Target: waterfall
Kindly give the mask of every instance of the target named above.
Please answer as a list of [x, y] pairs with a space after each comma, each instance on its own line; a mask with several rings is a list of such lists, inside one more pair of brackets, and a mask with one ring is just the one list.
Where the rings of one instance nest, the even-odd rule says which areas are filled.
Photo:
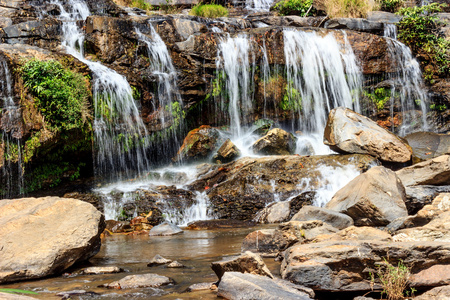
[[361, 71], [354, 54], [345, 35], [345, 45], [341, 46], [331, 33], [323, 37], [314, 32], [307, 32], [284, 29], [284, 51], [286, 63], [287, 92], [287, 99], [284, 99], [284, 106], [295, 114], [292, 131], [299, 128], [303, 133], [298, 142], [313, 142], [317, 155], [329, 151], [327, 147], [323, 147], [322, 137], [329, 111], [334, 108], [339, 106], [350, 108], [360, 113], [359, 100], [359, 92], [362, 84]]
[[[420, 123], [420, 128], [424, 131], [428, 130], [427, 120], [426, 120], [428, 97], [425, 89], [421, 70], [418, 62], [413, 56], [409, 47], [396, 40], [396, 29], [395, 25], [385, 24], [384, 34], [386, 38], [390, 60], [395, 63], [396, 71], [387, 75], [391, 86], [390, 91], [390, 110], [391, 118], [394, 118], [394, 109], [396, 97], [400, 99], [399, 107], [403, 118], [401, 126], [398, 133], [403, 136], [409, 133], [417, 127], [417, 123]], [[416, 106], [420, 107], [421, 113], [421, 118], [416, 112]]]
[[2, 170], [0, 193], [0, 197], [9, 198], [17, 194], [23, 194], [24, 190], [24, 184], [22, 164], [22, 146], [20, 141], [21, 135], [20, 128], [18, 128], [21, 118], [21, 114], [18, 106], [14, 102], [12, 87], [12, 80], [8, 65], [6, 61], [2, 59], [0, 62], [0, 97], [3, 98], [3, 106], [1, 118], [1, 145], [2, 159], [0, 163]]
[[136, 103], [133, 98], [132, 90], [125, 77], [97, 62], [93, 62], [84, 58], [83, 51], [84, 33], [77, 27], [76, 20], [85, 20], [90, 14], [87, 4], [83, 1], [71, 0], [65, 7], [59, 0], [52, 3], [57, 5], [61, 12], [59, 18], [63, 23], [63, 45], [68, 53], [72, 55], [87, 65], [93, 73], [93, 89], [95, 118], [93, 127], [94, 131], [96, 157], [95, 162], [95, 174], [111, 180], [116, 180], [122, 178], [128, 178], [135, 175], [143, 175], [149, 168], [149, 163], [145, 152], [147, 144], [147, 130], [142, 120]]
[[267, 12], [269, 11], [271, 6], [274, 1], [272, 0], [246, 0], [246, 9], [252, 10], [254, 11]]
[[234, 38], [229, 37], [221, 41], [218, 47], [217, 71], [221, 73], [221, 77], [225, 82], [226, 96], [222, 95], [221, 109], [226, 108], [226, 102], [228, 99], [228, 109], [230, 124], [230, 129], [233, 135], [239, 138], [242, 134], [242, 129], [241, 120], [245, 118], [248, 114], [252, 112], [252, 98], [249, 92], [251, 88], [250, 60], [249, 58], [250, 46], [248, 38], [244, 34]]

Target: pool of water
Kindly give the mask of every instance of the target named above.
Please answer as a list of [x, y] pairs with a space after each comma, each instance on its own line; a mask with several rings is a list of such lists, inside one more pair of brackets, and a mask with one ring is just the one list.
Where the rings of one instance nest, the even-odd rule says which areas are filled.
[[[104, 238], [100, 252], [89, 260], [90, 264], [73, 268], [67, 272], [72, 274], [33, 281], [23, 282], [0, 286], [4, 288], [16, 288], [36, 291], [40, 295], [32, 296], [41, 299], [62, 299], [55, 294], [63, 291], [84, 290], [98, 294], [72, 297], [74, 299], [217, 299], [216, 292], [210, 290], [190, 293], [185, 292], [188, 287], [194, 283], [213, 282], [217, 281], [217, 277], [210, 267], [211, 262], [240, 253], [242, 241], [247, 234], [264, 226], [259, 227], [213, 230], [191, 231], [186, 230], [182, 234], [169, 237], [150, 237], [146, 235], [115, 235]], [[112, 290], [97, 286], [120, 279], [128, 275], [154, 273], [172, 278], [176, 284], [155, 289], [151, 288], [144, 288], [124, 290]], [[85, 266], [118, 266], [128, 271], [126, 273], [93, 275], [73, 275]], [[169, 268], [165, 266], [147, 267], [148, 262], [157, 254], [172, 260], [176, 260], [186, 266], [186, 268]], [[279, 265], [272, 257], [264, 260], [275, 276], [279, 276]]]

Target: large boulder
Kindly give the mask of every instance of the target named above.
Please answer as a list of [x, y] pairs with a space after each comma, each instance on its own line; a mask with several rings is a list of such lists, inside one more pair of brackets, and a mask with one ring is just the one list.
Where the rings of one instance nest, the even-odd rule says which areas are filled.
[[395, 135], [378, 125], [373, 121], [366, 117], [352, 111], [346, 108], [339, 107], [334, 109], [330, 112], [324, 134], [324, 143], [329, 146], [332, 150], [343, 153], [353, 153], [368, 154], [376, 157], [384, 162], [401, 163], [410, 162], [412, 155], [412, 151], [408, 144]]
[[409, 167], [404, 168], [396, 172], [398, 176], [402, 182], [404, 186], [429, 185], [448, 185], [450, 182], [450, 155], [444, 155], [419, 163]]
[[347, 215], [326, 208], [311, 206], [308, 205], [301, 208], [299, 212], [292, 217], [291, 221], [301, 221], [320, 220], [329, 224], [334, 227], [338, 229], [343, 229], [353, 225], [353, 219]]
[[86, 260], [98, 252], [101, 244], [100, 235], [105, 227], [104, 216], [90, 204], [78, 200], [55, 197], [47, 197], [43, 198], [26, 198], [14, 200], [0, 200], [0, 247], [1, 251], [0, 268], [0, 283], [39, 278], [62, 272], [77, 262]]
[[356, 226], [384, 226], [398, 218], [407, 216], [407, 211], [405, 203], [406, 196], [404, 187], [394, 172], [386, 168], [380, 166], [373, 168], [357, 177], [337, 192], [326, 206], [326, 208], [346, 214], [353, 218]]
[[211, 263], [211, 267], [216, 274], [220, 281], [225, 273], [226, 272], [237, 272], [254, 274], [258, 275], [267, 276], [273, 279], [273, 276], [268, 268], [262, 259], [259, 255], [249, 251], [246, 252], [236, 257], [226, 258], [220, 261], [214, 262]]
[[253, 145], [253, 151], [258, 154], [267, 155], [289, 155], [295, 152], [296, 145], [296, 141], [294, 136], [290, 133], [278, 128], [274, 128], [268, 132], [265, 136], [257, 140]]
[[307, 244], [298, 244], [286, 250], [281, 268], [281, 274], [283, 279], [318, 290], [329, 291], [370, 291], [372, 284], [370, 273], [376, 270], [378, 265], [386, 260], [395, 266], [399, 260], [411, 268], [411, 273], [415, 274], [427, 268], [437, 264], [450, 264], [450, 243], [446, 242], [391, 242], [369, 241], [349, 240], [345, 241], [329, 241]]
[[430, 132], [417, 132], [406, 135], [405, 138], [411, 147], [413, 151], [413, 156], [419, 160], [426, 160], [434, 158], [446, 154], [450, 154], [450, 134], [441, 134]]
[[313, 299], [314, 295], [313, 291], [309, 291], [309, 294], [300, 290], [302, 287], [297, 288], [293, 285], [286, 281], [279, 280], [275, 280], [262, 276], [250, 274], [244, 274], [236, 272], [226, 272], [222, 278], [222, 280], [219, 285], [218, 296], [228, 299], [234, 300], [269, 299], [273, 300], [278, 299], [289, 300], [287, 299], [298, 300], [306, 300]]
[[203, 125], [198, 128], [190, 131], [184, 140], [182, 145], [178, 151], [176, 157], [172, 158], [175, 162], [182, 161], [188, 162], [208, 158], [213, 152], [216, 148], [219, 138], [219, 132], [218, 130], [207, 125]]

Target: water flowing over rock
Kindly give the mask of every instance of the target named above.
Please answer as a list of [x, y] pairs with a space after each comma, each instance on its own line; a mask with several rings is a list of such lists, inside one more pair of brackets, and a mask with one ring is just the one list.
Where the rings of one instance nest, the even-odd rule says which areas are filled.
[[383, 167], [374, 167], [365, 173], [361, 174], [336, 193], [331, 200], [326, 206], [326, 208], [346, 214], [353, 218], [355, 225], [362, 226], [383, 226], [398, 218], [407, 216], [407, 211], [405, 203], [406, 196], [404, 188], [400, 180], [394, 172]]
[[91, 205], [78, 200], [54, 197], [44, 198], [26, 198], [14, 200], [0, 200], [0, 247], [2, 255], [0, 262], [0, 283], [22, 280], [40, 278], [60, 273], [77, 262], [86, 260], [97, 253], [100, 248], [100, 236], [105, 226], [103, 215]]
[[381, 160], [386, 162], [403, 163], [411, 161], [412, 151], [409, 145], [393, 134], [386, 130], [380, 127], [373, 121], [368, 118], [344, 108], [336, 108], [330, 112], [324, 134], [324, 143], [334, 150], [339, 152], [348, 153], [357, 153], [373, 155]]
[[428, 160], [400, 170], [396, 172], [397, 175], [405, 186], [428, 185], [445, 185], [450, 183], [450, 155], [445, 155], [432, 159]]
[[[236, 272], [226, 272], [219, 286], [218, 296], [228, 299], [240, 299], [244, 300], [257, 299], [279, 299], [306, 300], [313, 299], [314, 295], [311, 289], [309, 294], [302, 291], [296, 288], [296, 286], [292, 285], [285, 281], [271, 279], [266, 277], [250, 274], [244, 274]], [[313, 295], [310, 297], [311, 292]]]

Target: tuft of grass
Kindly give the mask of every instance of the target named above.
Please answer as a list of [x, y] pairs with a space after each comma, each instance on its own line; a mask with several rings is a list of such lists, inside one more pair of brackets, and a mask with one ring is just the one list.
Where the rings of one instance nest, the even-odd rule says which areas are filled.
[[404, 6], [405, 2], [405, 0], [380, 0], [380, 3], [379, 3], [381, 11], [385, 11], [394, 13]]
[[[377, 275], [379, 279], [383, 289], [382, 294], [386, 294], [388, 300], [397, 300], [404, 299], [404, 295], [408, 296], [416, 291], [414, 288], [408, 289], [409, 278], [411, 274], [410, 272], [410, 268], [405, 265], [400, 259], [397, 266], [395, 266], [390, 263], [384, 258], [384, 267], [380, 266], [377, 271]], [[371, 280], [373, 284], [375, 281], [375, 276], [371, 273]]]
[[279, 12], [280, 15], [298, 15], [304, 17], [313, 15], [317, 12], [313, 7], [313, 0], [284, 0], [277, 3], [274, 7], [274, 9]]
[[215, 4], [203, 4], [199, 3], [192, 8], [190, 12], [191, 15], [209, 18], [213, 18], [224, 17], [228, 16], [228, 12], [227, 8], [226, 8], [221, 5]]
[[372, 11], [377, 5], [374, 0], [325, 0], [324, 4], [327, 15], [331, 18], [363, 18], [367, 17], [368, 12]]

